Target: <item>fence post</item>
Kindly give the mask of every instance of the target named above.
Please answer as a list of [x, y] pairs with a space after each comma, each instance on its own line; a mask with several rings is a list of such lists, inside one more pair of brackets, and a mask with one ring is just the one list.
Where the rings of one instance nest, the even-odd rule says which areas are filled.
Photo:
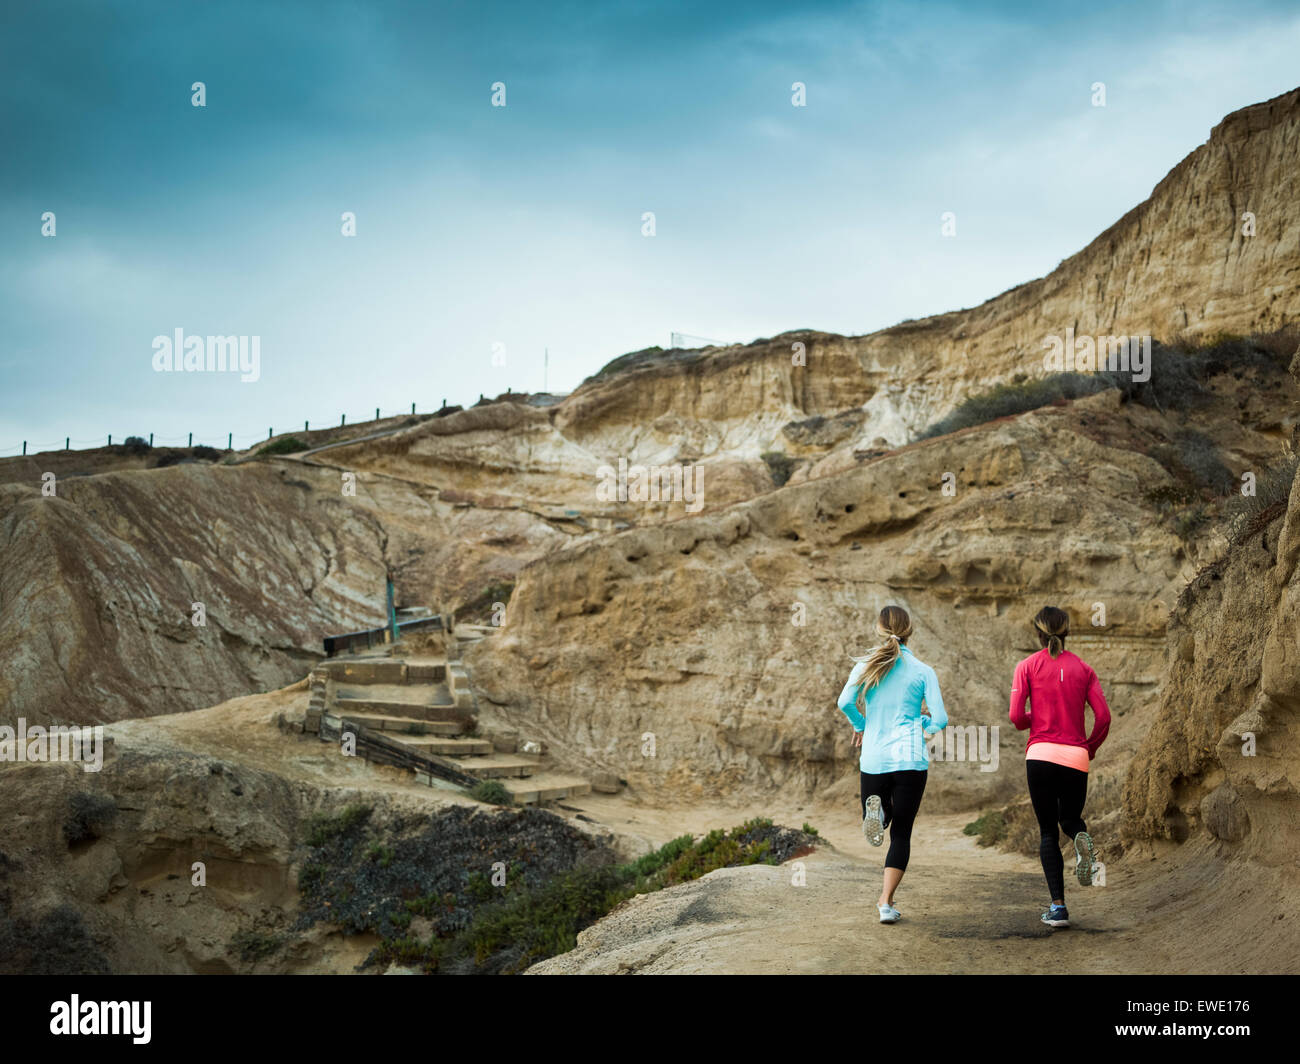
[[227, 450], [231, 450], [232, 448], [233, 433], [228, 433], [228, 443]]
[[375, 417], [376, 421], [380, 419], [380, 408], [376, 408]]
[[413, 402], [411, 406], [411, 412], [413, 416], [415, 413], [416, 404]]
[[193, 435], [191, 431], [188, 435], [188, 442], [187, 446], [191, 448], [193, 447], [192, 441]]
[[112, 445], [112, 441], [111, 443], [112, 438], [110, 433], [108, 436], [108, 444], [107, 444], [110, 448]]
[[270, 439], [273, 435], [273, 429], [272, 427], [268, 427], [268, 439]]
[[304, 424], [304, 432], [309, 431], [309, 421], [305, 421]]
[[70, 437], [65, 437], [65, 451], [70, 450]]
[[22, 446], [22, 454], [25, 456], [27, 452], [27, 441], [24, 440]]
[[344, 426], [346, 422], [346, 415], [342, 413], [341, 417], [340, 426]]
[[149, 441], [149, 445], [151, 449], [153, 447], [154, 439], [154, 434], [150, 432]]

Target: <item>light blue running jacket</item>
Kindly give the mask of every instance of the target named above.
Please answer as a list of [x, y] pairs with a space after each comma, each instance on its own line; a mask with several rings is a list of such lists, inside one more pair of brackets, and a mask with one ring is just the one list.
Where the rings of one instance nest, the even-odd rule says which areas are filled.
[[[866, 668], [866, 662], [856, 663], [837, 701], [838, 707], [849, 719], [855, 731], [864, 733], [860, 762], [860, 771], [875, 774], [905, 770], [928, 770], [929, 760], [925, 739], [945, 728], [948, 722], [934, 669], [918, 660], [904, 644], [895, 664], [876, 686], [866, 691], [865, 716], [857, 710], [856, 699]], [[927, 719], [921, 712], [923, 699], [929, 714]]]

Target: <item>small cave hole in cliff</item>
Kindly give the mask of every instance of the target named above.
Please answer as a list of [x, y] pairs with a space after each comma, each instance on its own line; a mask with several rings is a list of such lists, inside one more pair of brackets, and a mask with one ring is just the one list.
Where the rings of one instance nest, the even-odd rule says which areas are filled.
[[1172, 808], [1166, 811], [1165, 820], [1167, 826], [1174, 841], [1181, 844], [1187, 840], [1190, 834], [1190, 827], [1186, 816], [1180, 809]]

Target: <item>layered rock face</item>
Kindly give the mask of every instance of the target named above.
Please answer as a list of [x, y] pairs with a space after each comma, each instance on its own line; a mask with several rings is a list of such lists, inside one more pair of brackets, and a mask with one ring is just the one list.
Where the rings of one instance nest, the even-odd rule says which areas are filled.
[[[986, 730], [960, 733], [967, 753], [945, 752], [931, 776], [934, 800], [959, 805], [1003, 797], [1023, 787], [1018, 757], [1024, 742], [1006, 723], [1009, 679], [1016, 660], [1038, 649], [1028, 619], [1045, 603], [1070, 608], [1077, 631], [1070, 645], [1103, 675], [1117, 720], [1099, 778], [1119, 777], [1154, 708], [1162, 679], [1165, 618], [1195, 566], [1187, 545], [1161, 520], [1159, 501], [1173, 480], [1150, 454], [1179, 429], [1178, 422], [1109, 393], [923, 442], [702, 516], [624, 531], [543, 558], [524, 567], [500, 635], [476, 648], [470, 658], [485, 709], [548, 731], [554, 744], [592, 771], [612, 771], [665, 801], [685, 795], [738, 796], [776, 786], [811, 793], [849, 784], [850, 732], [833, 703], [856, 655], [874, 645], [874, 615], [887, 603], [902, 604], [915, 616], [914, 652], [938, 669], [953, 725]], [[1225, 428], [1220, 444], [1243, 467], [1259, 468], [1276, 450], [1268, 435], [1241, 424]], [[1225, 426], [1234, 403], [1225, 398], [1214, 420]]]
[[[1141, 641], [1163, 635], [1158, 616], [1189, 569], [1183, 543], [1155, 525], [1158, 508], [1141, 497], [1158, 473], [1130, 437], [1171, 433], [1134, 408], [1114, 422], [1113, 395], [1076, 405], [1104, 428], [1052, 411], [891, 454], [966, 393], [1019, 373], [1041, 373], [1044, 334], [1250, 331], [1300, 315], [1295, 197], [1299, 90], [1231, 115], [1133, 211], [1051, 274], [981, 305], [853, 339], [806, 331], [721, 350], [625, 355], [556, 405], [507, 398], [303, 460], [108, 472], [60, 480], [56, 499], [39, 494], [40, 457], [6, 469], [0, 493], [0, 701], [8, 717], [85, 722], [176, 711], [287, 683], [305, 673], [325, 634], [381, 621], [385, 569], [395, 570], [402, 602], [455, 606], [526, 569], [505, 644], [527, 660], [574, 648], [582, 674], [519, 669], [508, 654], [483, 676], [504, 703], [545, 705], [574, 722], [593, 705], [604, 669], [630, 706], [668, 708], [768, 701], [767, 721], [720, 716], [741, 777], [821, 779], [802, 756], [817, 729], [793, 729], [794, 769], [768, 763], [788, 746], [771, 731], [801, 704], [822, 704], [851, 652], [870, 640], [865, 606], [886, 597], [911, 601], [922, 622], [920, 648], [980, 697], [969, 719], [993, 722], [997, 671], [967, 652], [1016, 645], [990, 635], [1048, 595], [1070, 599], [1082, 620], [1095, 600], [1122, 604], [1112, 623]], [[1235, 471], [1277, 449], [1258, 409], [1216, 413], [1213, 433]], [[648, 503], [603, 489], [620, 461], [690, 474], [693, 499], [668, 491]], [[784, 474], [761, 456], [773, 450], [804, 461], [784, 490], [772, 492]], [[560, 721], [559, 731], [603, 750], [614, 740]], [[965, 610], [961, 621], [928, 619], [949, 602]], [[715, 743], [714, 724], [692, 725], [692, 742]], [[1241, 236], [1239, 214], [1254, 212], [1257, 236]], [[787, 623], [799, 601], [811, 618], [801, 629]], [[207, 627], [191, 625], [192, 602], [205, 603]], [[357, 496], [342, 496], [340, 478], [358, 473]], [[954, 473], [957, 495], [942, 495], [943, 473]], [[1056, 552], [1041, 538], [1069, 528]], [[1126, 670], [1150, 688], [1150, 668]]]
[[1283, 515], [1264, 512], [1251, 533], [1220, 563], [1201, 573], [1188, 589], [1170, 621], [1167, 677], [1159, 711], [1132, 763], [1124, 796], [1124, 831], [1129, 840], [1144, 842], [1216, 839], [1228, 853], [1261, 863], [1295, 869], [1294, 841], [1300, 831], [1300, 564], [1300, 481], [1296, 479]]
[[[0, 697], [8, 716], [88, 723], [199, 707], [223, 699], [235, 684], [244, 690], [267, 690], [309, 667], [324, 630], [371, 619], [384, 576], [379, 555], [384, 532], [372, 514], [334, 499], [326, 508], [311, 505], [312, 488], [289, 483], [270, 468], [184, 467], [62, 480], [52, 498], [33, 488], [7, 484], [2, 530], [7, 560], [0, 578], [6, 610], [0, 638]], [[202, 604], [205, 624], [194, 625], [195, 604]]]
[[[301, 678], [321, 654], [324, 635], [382, 624], [386, 615], [385, 576], [391, 566], [405, 600], [425, 604], [466, 597], [484, 580], [511, 575], [522, 557], [552, 549], [569, 535], [525, 513], [493, 514], [440, 501], [435, 494], [389, 478], [358, 476], [355, 495], [344, 495], [340, 469], [281, 462], [225, 466], [193, 465], [60, 479], [51, 498], [34, 485], [0, 484], [0, 537], [5, 559], [0, 571], [0, 701], [6, 721], [91, 723], [202, 708], [238, 694], [274, 689]], [[196, 604], [202, 604], [204, 624], [195, 625]]]

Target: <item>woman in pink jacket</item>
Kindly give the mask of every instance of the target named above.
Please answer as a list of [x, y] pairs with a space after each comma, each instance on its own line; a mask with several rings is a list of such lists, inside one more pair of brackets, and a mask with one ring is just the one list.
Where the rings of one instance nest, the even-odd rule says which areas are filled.
[[[1095, 863], [1094, 848], [1082, 816], [1086, 794], [1089, 764], [1108, 733], [1111, 715], [1095, 671], [1080, 658], [1064, 649], [1070, 626], [1069, 614], [1049, 605], [1037, 614], [1032, 622], [1043, 649], [1020, 662], [1014, 672], [1009, 717], [1018, 730], [1030, 729], [1026, 755], [1027, 780], [1031, 801], [1040, 829], [1040, 856], [1052, 903], [1040, 919], [1051, 928], [1069, 927], [1069, 917], [1064, 901], [1064, 866], [1059, 844], [1058, 823], [1073, 840], [1076, 854], [1075, 872], [1081, 886], [1091, 886]], [[1091, 735], [1085, 731], [1084, 703], [1093, 709], [1094, 723]]]

